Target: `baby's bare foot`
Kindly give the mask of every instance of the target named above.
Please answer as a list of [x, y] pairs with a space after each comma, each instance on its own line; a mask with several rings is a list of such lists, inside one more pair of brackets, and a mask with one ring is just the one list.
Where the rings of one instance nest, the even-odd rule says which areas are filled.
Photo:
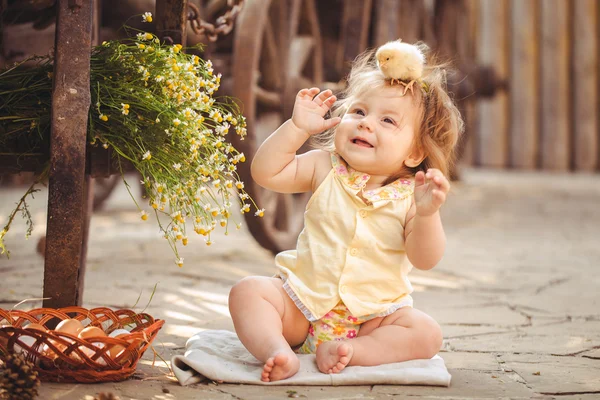
[[339, 373], [347, 366], [351, 359], [353, 354], [353, 348], [349, 341], [329, 341], [321, 344], [317, 349], [316, 356], [317, 365], [320, 371], [324, 373]]
[[261, 376], [261, 380], [265, 382], [276, 381], [285, 379], [295, 374], [299, 369], [299, 358], [291, 350], [275, 352], [275, 355], [266, 360]]

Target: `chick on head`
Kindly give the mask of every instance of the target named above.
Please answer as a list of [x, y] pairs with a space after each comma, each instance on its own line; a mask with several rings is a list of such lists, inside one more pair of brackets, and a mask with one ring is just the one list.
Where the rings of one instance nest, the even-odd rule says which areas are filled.
[[375, 55], [378, 66], [387, 79], [403, 81], [413, 81], [422, 77], [425, 57], [418, 47], [410, 44], [401, 42], [401, 40], [396, 40], [387, 43], [378, 48]]

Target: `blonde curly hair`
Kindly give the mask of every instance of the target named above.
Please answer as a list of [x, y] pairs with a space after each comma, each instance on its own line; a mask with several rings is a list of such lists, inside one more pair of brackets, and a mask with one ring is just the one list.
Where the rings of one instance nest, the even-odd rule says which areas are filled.
[[[385, 184], [389, 183], [399, 178], [413, 177], [420, 170], [425, 171], [430, 168], [436, 168], [448, 176], [451, 167], [455, 161], [455, 149], [464, 128], [464, 124], [459, 111], [447, 91], [446, 75], [449, 67], [448, 63], [438, 63], [425, 44], [420, 42], [415, 44], [426, 57], [426, 61], [420, 81], [414, 82], [414, 89], [405, 93], [411, 94], [419, 109], [417, 125], [418, 129], [415, 133], [414, 145], [413, 151], [421, 152], [425, 157], [419, 165], [413, 168], [405, 166], [398, 174], [390, 178]], [[360, 54], [355, 60], [348, 78], [346, 88], [337, 95], [338, 99], [333, 106], [330, 112], [331, 117], [343, 117], [352, 101], [361, 94], [373, 89], [385, 87], [391, 84], [385, 77], [377, 65], [375, 58], [376, 48]], [[335, 151], [334, 143], [336, 127], [322, 133], [311, 138], [311, 145], [316, 148], [331, 152]]]

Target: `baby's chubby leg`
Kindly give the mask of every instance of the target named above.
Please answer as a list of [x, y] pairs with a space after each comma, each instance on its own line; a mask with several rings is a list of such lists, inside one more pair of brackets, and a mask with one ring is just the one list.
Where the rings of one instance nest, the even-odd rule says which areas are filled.
[[258, 277], [246, 277], [231, 288], [229, 296], [229, 307], [237, 335], [244, 346], [259, 360], [265, 363], [261, 379], [266, 382], [284, 379], [293, 375], [299, 370], [299, 360], [290, 347], [302, 344], [308, 334], [309, 322], [304, 316], [284, 290], [282, 281], [278, 278]]
[[374, 319], [362, 324], [357, 337], [349, 340], [325, 342], [320, 345], [317, 351], [317, 365], [322, 372], [329, 373], [338, 373], [348, 365], [371, 366], [417, 359], [427, 359], [432, 357], [440, 350], [443, 338], [441, 329], [435, 320], [426, 314], [410, 307], [404, 307], [388, 316]]

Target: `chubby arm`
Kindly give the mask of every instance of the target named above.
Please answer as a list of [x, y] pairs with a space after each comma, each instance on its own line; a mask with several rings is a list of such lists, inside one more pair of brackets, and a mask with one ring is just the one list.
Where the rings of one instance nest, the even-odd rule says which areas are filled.
[[446, 239], [440, 217], [439, 210], [430, 216], [421, 216], [416, 213], [414, 203], [407, 216], [407, 222], [405, 226], [405, 247], [407, 255], [412, 265], [417, 269], [426, 270], [432, 269], [441, 259], [445, 251]]
[[279, 128], [261, 145], [252, 162], [251, 169], [252, 177], [258, 185], [270, 190], [282, 193], [291, 193], [306, 192], [311, 190], [320, 156], [321, 150], [315, 150], [296, 156], [296, 152], [309, 137], [307, 133], [300, 130], [290, 119]]
[[426, 174], [418, 172], [415, 178], [415, 188], [414, 201], [407, 214], [405, 226], [405, 248], [409, 259], [414, 267], [423, 270], [428, 270], [434, 267], [441, 259], [445, 251], [446, 239], [440, 216], [439, 209], [445, 200], [450, 187], [449, 183], [440, 171], [435, 169], [429, 169]]
[[319, 93], [319, 88], [303, 89], [297, 95], [292, 118], [279, 127], [259, 148], [252, 162], [251, 173], [255, 182], [264, 188], [278, 192], [287, 193], [304, 192], [313, 190], [317, 167], [324, 158], [325, 153], [319, 150], [310, 152], [300, 155], [296, 155], [297, 150], [308, 140], [311, 135], [318, 134], [336, 125], [341, 121], [339, 117], [328, 119], [323, 118], [336, 100], [329, 89]]

